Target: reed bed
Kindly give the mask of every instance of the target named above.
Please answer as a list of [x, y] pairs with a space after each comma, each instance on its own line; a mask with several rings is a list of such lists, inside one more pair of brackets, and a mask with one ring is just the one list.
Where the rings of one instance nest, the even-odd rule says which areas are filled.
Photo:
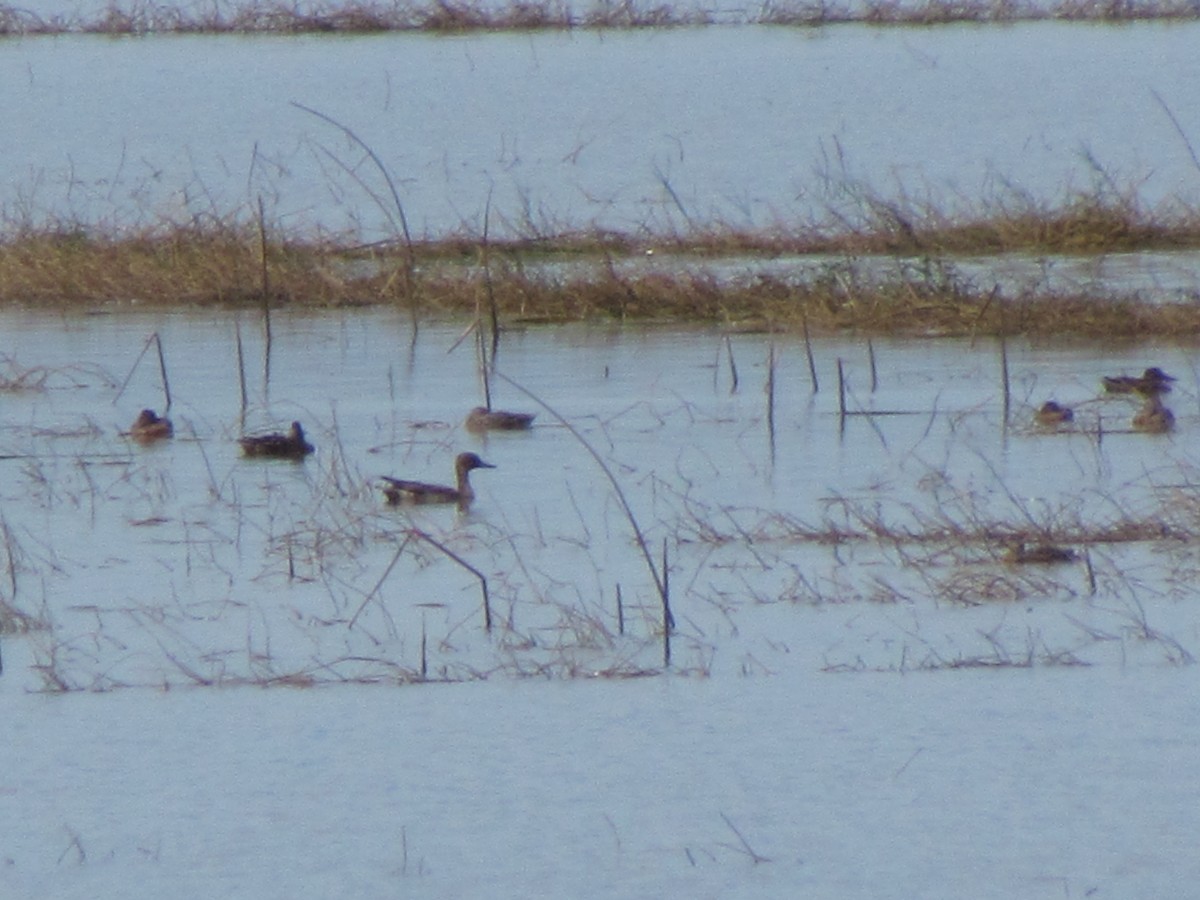
[[[1200, 306], [1112, 289], [1101, 296], [1028, 286], [1010, 293], [963, 278], [954, 264], [958, 257], [1076, 255], [1200, 249], [1200, 211], [1185, 209], [1145, 211], [1132, 202], [1092, 196], [1050, 209], [1023, 203], [966, 216], [872, 199], [863, 221], [751, 232], [716, 227], [685, 234], [637, 236], [600, 231], [551, 233], [503, 238], [453, 235], [444, 238], [362, 244], [350, 237], [309, 239], [236, 218], [110, 234], [78, 225], [12, 229], [0, 243], [0, 304], [39, 308], [243, 306], [327, 307], [397, 305], [430, 316], [472, 315], [482, 304], [510, 321], [638, 320], [712, 323], [746, 328], [930, 335], [1009, 334], [1192, 338], [1200, 332]], [[804, 278], [770, 273], [732, 279], [711, 274], [708, 263], [792, 258], [807, 264]], [[865, 259], [889, 260], [891, 272], [884, 278], [864, 278], [857, 263]], [[676, 263], [666, 272], [650, 264], [666, 257]]]
[[669, 4], [599, 1], [578, 5], [558, 0], [515, 0], [505, 3], [488, 3], [477, 0], [437, 0], [425, 3], [402, 0], [349, 0], [345, 2], [266, 2], [255, 0], [188, 7], [137, 0], [131, 3], [112, 3], [97, 15], [43, 15], [18, 6], [0, 5], [0, 35], [27, 36], [79, 33], [105, 35], [196, 34], [365, 34], [389, 32], [447, 33], [549, 30], [671, 28], [719, 25], [757, 25], [813, 28], [852, 24], [876, 26], [926, 27], [956, 23], [995, 24], [1045, 20], [1078, 22], [1191, 21], [1200, 17], [1196, 4], [1182, 0], [945, 0], [867, 0], [861, 3], [834, 3], [821, 0], [776, 0], [748, 10], [729, 11], [716, 6], [675, 7]]

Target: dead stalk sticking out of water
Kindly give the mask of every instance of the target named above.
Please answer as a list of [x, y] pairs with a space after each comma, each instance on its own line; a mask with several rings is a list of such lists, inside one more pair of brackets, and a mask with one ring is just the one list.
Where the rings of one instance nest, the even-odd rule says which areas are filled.
[[378, 593], [384, 582], [392, 571], [412, 539], [422, 540], [434, 547], [460, 566], [473, 574], [480, 581], [485, 632], [491, 634], [493, 623], [487, 577], [480, 571], [444, 544], [420, 529], [410, 528], [378, 581], [362, 602], [347, 624], [347, 629], [352, 629], [366, 606]]
[[999, 343], [1002, 385], [1002, 413], [1003, 427], [1007, 428], [1010, 418], [1011, 400], [1010, 377], [1008, 360], [1007, 343], [1005, 336], [1001, 334]]
[[635, 540], [648, 570], [652, 577], [664, 609], [664, 623], [670, 630], [675, 626], [670, 610], [669, 584], [664, 571], [660, 571], [653, 558], [645, 535], [620, 484], [609, 466], [577, 428], [554, 408], [539, 397], [509, 377], [497, 371], [496, 376], [522, 393], [545, 410], [570, 432], [594, 460], [609, 481], [634, 534]]
[[737, 392], [739, 384], [739, 380], [738, 371], [729, 334], [727, 333], [724, 338], [729, 362], [731, 381], [730, 393], [733, 394]]
[[819, 393], [819, 384], [808, 323], [807, 311], [802, 311], [801, 321], [806, 354], [813, 394]]
[[261, 303], [263, 319], [265, 349], [264, 354], [264, 389], [268, 389], [270, 380], [270, 366], [272, 342], [270, 287], [267, 260], [267, 232], [262, 198], [259, 196], [257, 206], [257, 221], [259, 238], [260, 262], [260, 281]]
[[839, 414], [842, 428], [844, 428], [847, 414], [845, 393], [846, 389], [844, 370], [844, 365], [840, 356], [837, 360], [838, 400]]
[[248, 405], [248, 393], [246, 379], [244, 349], [239, 320], [235, 318], [235, 343], [238, 368], [240, 400], [240, 427], [244, 432]]
[[[411, 234], [402, 202], [394, 180], [378, 154], [350, 128], [327, 114], [292, 100], [291, 105], [337, 128], [351, 141], [362, 149], [372, 161], [387, 186], [396, 210], [396, 217], [383, 203], [376, 203], [391, 225], [393, 232], [402, 237], [405, 250], [405, 263], [403, 268], [404, 292], [412, 314], [413, 340], [414, 346], [418, 329], [417, 306], [414, 288], [416, 272], [415, 253]], [[348, 168], [349, 173], [366, 189], [361, 180]], [[374, 198], [375, 194], [367, 188], [367, 193]]]
[[774, 460], [776, 443], [775, 410], [776, 362], [776, 354], [774, 341], [770, 340], [768, 347], [767, 374], [765, 389], [767, 407], [766, 415], [769, 445], [772, 461]]
[[161, 338], [158, 332], [153, 332], [148, 338], [113, 400], [114, 404], [120, 399], [149, 348], [153, 343], [156, 347], [165, 402], [165, 409], [169, 412], [172, 402], [169, 381], [165, 361], [165, 357]]

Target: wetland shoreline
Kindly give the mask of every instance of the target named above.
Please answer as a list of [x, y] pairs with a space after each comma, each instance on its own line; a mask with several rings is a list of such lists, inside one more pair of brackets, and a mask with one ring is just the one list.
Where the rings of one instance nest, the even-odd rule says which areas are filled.
[[[654, 321], [779, 331], [848, 332], [881, 335], [1002, 335], [1191, 339], [1200, 333], [1200, 306], [1188, 279], [1200, 241], [1200, 211], [1148, 214], [1132, 206], [1093, 200], [1051, 210], [1032, 209], [955, 219], [937, 212], [879, 208], [873, 221], [857, 228], [802, 227], [769, 231], [710, 229], [671, 235], [633, 235], [593, 230], [531, 235], [498, 240], [472, 235], [362, 243], [354, 239], [288, 237], [268, 227], [235, 219], [106, 234], [80, 225], [14, 230], [0, 245], [0, 306], [59, 310], [102, 310], [209, 307], [334, 308], [399, 306], [419, 318], [488, 315], [510, 322]], [[1001, 260], [1017, 258], [1049, 269], [1048, 260], [1099, 260], [1135, 253], [1176, 254], [1186, 275], [1174, 292], [1102, 281], [1102, 288], [1061, 286], [1047, 279], [1001, 282], [995, 272]]]

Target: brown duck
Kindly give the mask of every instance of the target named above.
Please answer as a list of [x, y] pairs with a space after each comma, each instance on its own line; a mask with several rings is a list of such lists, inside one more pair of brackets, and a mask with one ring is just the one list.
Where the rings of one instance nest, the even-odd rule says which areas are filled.
[[295, 420], [287, 434], [273, 433], [264, 435], [243, 437], [239, 441], [243, 454], [247, 457], [301, 460], [316, 449], [306, 441], [303, 429], [299, 422]]
[[1056, 426], [1073, 421], [1074, 417], [1073, 410], [1069, 407], [1060, 404], [1054, 401], [1047, 401], [1035, 412], [1034, 417], [1036, 424], [1044, 426]]
[[149, 443], [173, 437], [173, 424], [168, 418], [158, 416], [153, 410], [143, 409], [130, 427], [129, 432], [130, 437], [141, 443]]
[[465, 423], [467, 429], [474, 432], [483, 432], [491, 430], [504, 430], [509, 431], [526, 430], [531, 429], [535, 414], [499, 410], [490, 410], [484, 407], [475, 407], [467, 416]]
[[1160, 368], [1156, 367], [1146, 368], [1141, 376], [1106, 376], [1101, 379], [1106, 392], [1116, 394], [1138, 393], [1147, 396], [1154, 396], [1172, 391], [1171, 384], [1177, 379], [1168, 375]]
[[1132, 426], [1134, 430], [1149, 433], [1166, 433], [1174, 429], [1175, 419], [1174, 414], [1162, 402], [1157, 395], [1148, 395], [1143, 406], [1133, 417]]

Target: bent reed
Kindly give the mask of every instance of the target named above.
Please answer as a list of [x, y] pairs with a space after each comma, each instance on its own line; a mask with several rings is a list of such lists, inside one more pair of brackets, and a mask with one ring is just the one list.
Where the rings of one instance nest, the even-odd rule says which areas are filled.
[[[192, 306], [306, 308], [394, 305], [426, 317], [473, 315], [485, 304], [511, 322], [668, 321], [775, 330], [853, 331], [882, 334], [957, 335], [1015, 334], [1126, 338], [1200, 336], [1200, 304], [1172, 302], [1135, 293], [1082, 294], [1027, 287], [1014, 296], [959, 276], [954, 258], [1003, 254], [1082, 255], [1155, 250], [1200, 250], [1200, 210], [1150, 215], [1127, 203], [1080, 200], [1055, 210], [1023, 208], [963, 219], [881, 205], [863, 226], [744, 232], [720, 227], [654, 238], [598, 231], [530, 235], [499, 240], [460, 234], [438, 239], [365, 244], [349, 239], [266, 238], [258, 223], [212, 220], [119, 233], [94, 233], [82, 224], [15, 228], [0, 240], [0, 304], [33, 308], [143, 308]], [[793, 256], [808, 262], [804, 278], [765, 273], [721, 277], [709, 270], [713, 261], [779, 259]], [[855, 263], [871, 257], [890, 261], [892, 273], [880, 278], [863, 278]], [[674, 261], [668, 272], [645, 264], [665, 257]]]

